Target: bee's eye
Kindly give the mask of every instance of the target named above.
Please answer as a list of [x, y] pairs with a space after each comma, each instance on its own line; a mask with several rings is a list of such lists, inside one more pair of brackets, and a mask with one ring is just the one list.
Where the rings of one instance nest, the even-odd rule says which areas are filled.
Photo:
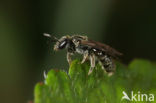
[[61, 41], [59, 45], [59, 49], [61, 49], [65, 48], [66, 44], [67, 44], [67, 40], [66, 39], [62, 41]]

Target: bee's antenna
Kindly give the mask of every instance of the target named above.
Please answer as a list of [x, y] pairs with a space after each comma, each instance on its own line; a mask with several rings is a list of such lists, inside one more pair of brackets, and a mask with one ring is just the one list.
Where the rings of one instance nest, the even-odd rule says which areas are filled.
[[43, 35], [49, 38], [51, 38], [55, 43], [56, 41], [60, 42], [57, 38], [47, 33], [44, 33]]
[[51, 38], [51, 35], [47, 33], [43, 33], [44, 36]]

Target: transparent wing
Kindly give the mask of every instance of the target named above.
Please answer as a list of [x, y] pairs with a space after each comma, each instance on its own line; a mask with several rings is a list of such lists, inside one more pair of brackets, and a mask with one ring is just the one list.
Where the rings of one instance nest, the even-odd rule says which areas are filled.
[[81, 40], [81, 44], [93, 47], [94, 48], [99, 49], [103, 51], [109, 55], [115, 58], [117, 58], [117, 57], [122, 55], [123, 54], [119, 52], [113, 48], [105, 44], [95, 41], [89, 39], [88, 41], [83, 40], [82, 42]]

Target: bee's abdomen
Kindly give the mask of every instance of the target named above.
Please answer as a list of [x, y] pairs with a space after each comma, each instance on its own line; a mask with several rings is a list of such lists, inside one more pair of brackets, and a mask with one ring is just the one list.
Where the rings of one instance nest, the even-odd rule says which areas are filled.
[[108, 72], [109, 73], [110, 72], [114, 72], [116, 68], [114, 63], [111, 57], [110, 57], [106, 55], [105, 55], [101, 57], [99, 57], [99, 59], [103, 66], [107, 73]]
[[99, 60], [102, 64], [102, 65], [106, 71], [106, 72], [110, 73], [108, 72], [114, 72], [116, 68], [115, 67], [114, 61], [112, 60], [111, 56], [108, 55], [103, 51], [96, 48], [91, 48], [90, 51], [90, 53], [93, 53]]

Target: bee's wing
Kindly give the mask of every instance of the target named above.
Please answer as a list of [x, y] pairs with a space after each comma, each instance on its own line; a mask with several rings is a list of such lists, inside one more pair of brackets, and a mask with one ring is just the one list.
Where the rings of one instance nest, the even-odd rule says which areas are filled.
[[117, 56], [121, 56], [123, 54], [119, 52], [113, 48], [105, 44], [95, 41], [89, 39], [88, 41], [81, 41], [82, 44], [90, 46], [94, 48], [99, 49], [105, 52], [109, 55], [116, 58]]

